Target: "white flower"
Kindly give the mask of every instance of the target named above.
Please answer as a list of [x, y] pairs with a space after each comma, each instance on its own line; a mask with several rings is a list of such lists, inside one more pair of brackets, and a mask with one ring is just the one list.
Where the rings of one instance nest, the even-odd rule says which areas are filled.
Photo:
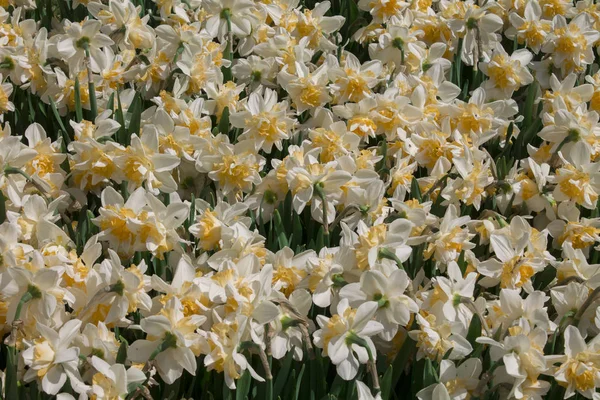
[[125, 366], [121, 364], [115, 364], [111, 365], [97, 356], [92, 356], [91, 363], [94, 368], [98, 372], [93, 375], [92, 380], [92, 395], [95, 399], [102, 400], [110, 400], [125, 399], [130, 391], [129, 387], [141, 384], [146, 380], [145, 374], [140, 370], [135, 367], [131, 367], [126, 370]]
[[97, 60], [103, 57], [100, 49], [105, 46], [109, 46], [114, 43], [109, 37], [99, 32], [103, 24], [97, 20], [88, 20], [80, 24], [64, 20], [68, 23], [65, 29], [66, 34], [57, 37], [56, 48], [59, 56], [63, 59], [68, 60], [69, 69], [74, 72], [80, 72], [84, 67], [84, 60], [86, 57], [86, 51], [89, 51], [89, 55], [92, 63], [92, 68], [97, 69], [98, 64]]
[[368, 387], [367, 385], [362, 382], [357, 380], [356, 385], [358, 393], [358, 400], [381, 400], [381, 393], [379, 392], [374, 396], [373, 396], [371, 391]]
[[356, 376], [360, 364], [365, 364], [369, 361], [374, 361], [376, 357], [376, 349], [370, 337], [380, 332], [384, 328], [380, 323], [372, 320], [378, 307], [376, 302], [365, 302], [356, 309], [350, 308], [346, 299], [342, 299], [337, 306], [336, 313], [330, 319], [322, 315], [317, 315], [317, 322], [321, 328], [314, 333], [315, 345], [323, 349], [323, 354], [329, 357], [336, 366], [338, 374], [345, 380], [351, 380]]
[[593, 340], [589, 343], [585, 342], [577, 328], [569, 324], [564, 333], [565, 353], [563, 362], [557, 369], [554, 374], [554, 378], [559, 382], [567, 386], [565, 398], [571, 397], [577, 392], [587, 398], [591, 398], [600, 384], [600, 376], [598, 346], [598, 339]]
[[440, 364], [439, 383], [427, 387], [418, 392], [417, 396], [419, 400], [458, 400], [467, 399], [471, 397], [477, 387], [482, 370], [481, 360], [474, 358], [469, 358], [458, 366], [453, 362], [449, 360], [442, 360]]
[[206, 351], [206, 344], [203, 338], [195, 331], [207, 318], [201, 315], [192, 315], [185, 317], [182, 311], [181, 301], [174, 297], [169, 300], [160, 314], [147, 317], [141, 321], [141, 327], [147, 334], [147, 338], [138, 340], [130, 345], [128, 352], [129, 359], [134, 362], [145, 362], [153, 359], [161, 378], [168, 384], [174, 383], [182, 374], [184, 369], [192, 375], [196, 375], [196, 358], [202, 350]]
[[41, 323], [37, 323], [37, 329], [40, 335], [38, 339], [27, 343], [27, 349], [22, 353], [25, 365], [29, 367], [23, 378], [27, 383], [37, 379], [41, 381], [41, 386], [44, 392], [55, 396], [66, 382], [68, 378], [73, 389], [78, 393], [84, 393], [89, 387], [84, 384], [78, 370], [79, 358], [79, 348], [71, 347], [71, 343], [78, 333], [82, 321], [74, 319], [65, 323], [58, 332]]
[[419, 311], [419, 307], [414, 300], [405, 294], [406, 289], [411, 283], [405, 271], [397, 269], [388, 276], [377, 270], [370, 270], [363, 273], [360, 278], [360, 283], [351, 283], [343, 287], [340, 292], [340, 296], [349, 300], [351, 306], [358, 306], [366, 301], [372, 301], [376, 302], [378, 307], [374, 319], [383, 325], [383, 329], [380, 335], [383, 340], [392, 340], [398, 331], [398, 325], [405, 326], [409, 323], [411, 315]]
[[264, 94], [257, 92], [251, 93], [247, 101], [244, 105], [244, 111], [236, 112], [232, 113], [230, 117], [231, 124], [237, 128], [244, 128], [242, 135], [240, 135], [239, 140], [248, 140], [253, 142], [256, 148], [262, 148], [265, 152], [270, 153], [274, 144], [278, 150], [282, 150], [282, 140], [289, 138], [290, 131], [294, 126], [294, 120], [289, 117], [288, 105], [286, 101], [277, 103], [277, 93], [273, 90], [266, 88]]
[[243, 37], [250, 35], [254, 21], [253, 10], [256, 6], [251, 0], [204, 0], [203, 5], [210, 16], [206, 21], [206, 30], [210, 33], [212, 37], [218, 37], [221, 42], [227, 41], [228, 27], [229, 22], [231, 26], [231, 31], [234, 36]]

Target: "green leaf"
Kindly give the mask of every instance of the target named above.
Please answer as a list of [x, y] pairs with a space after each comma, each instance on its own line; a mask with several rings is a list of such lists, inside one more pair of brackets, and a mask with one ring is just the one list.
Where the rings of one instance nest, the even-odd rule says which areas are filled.
[[118, 350], [116, 358], [116, 362], [120, 364], [124, 364], [126, 360], [127, 356], [128, 344], [126, 340], [121, 336], [120, 338], [121, 340], [121, 344]]
[[18, 362], [17, 349], [12, 346], [7, 346], [6, 349], [7, 353], [5, 377], [5, 395], [7, 399], [19, 399], [18, 390], [17, 366]]
[[466, 337], [470, 344], [475, 348], [475, 346], [479, 345], [476, 341], [477, 338], [481, 336], [482, 332], [482, 324], [480, 320], [478, 315], [474, 314], [472, 318], [471, 322], [469, 326], [467, 337]]
[[543, 290], [556, 278], [556, 274], [557, 270], [554, 268], [546, 268], [537, 274], [536, 274], [533, 280], [533, 285], [536, 290]]
[[128, 146], [130, 142], [130, 135], [128, 135], [125, 124], [125, 120], [123, 111], [120, 96], [120, 91], [118, 91], [116, 96], [117, 100], [117, 108], [115, 112], [115, 120], [120, 124], [120, 128], [117, 132], [117, 140], [120, 144], [124, 146]]
[[[416, 342], [407, 335], [407, 336], [399, 352], [394, 360], [392, 365], [393, 369], [392, 376], [392, 387], [396, 386], [402, 374], [406, 368], [408, 361], [413, 353], [416, 349]], [[413, 323], [413, 327], [416, 327], [416, 323]]]
[[87, 209], [85, 206], [80, 210], [78, 219], [76, 240], [77, 248], [77, 252], [80, 256], [82, 254], [84, 246], [87, 240], [88, 232], [88, 226]]
[[108, 101], [107, 104], [106, 108], [112, 111], [114, 111], [114, 104], [115, 92], [113, 91], [110, 96]]
[[[88, 73], [88, 86], [90, 106], [90, 110], [89, 117], [90, 121], [94, 121], [97, 115], [98, 115], [97, 110], [97, 101], [95, 87], [93, 80], [93, 76]], [[87, 56], [85, 57], [90, 58], [89, 48], [86, 47], [85, 51]], [[88, 65], [88, 71], [92, 71], [91, 70]]]
[[423, 374], [423, 387], [426, 387], [431, 385], [439, 381], [439, 379], [437, 375], [437, 373], [434, 367], [431, 359], [427, 358], [425, 358], [425, 364]]
[[252, 380], [251, 376], [248, 370], [245, 370], [241, 378], [237, 380], [236, 385], [236, 400], [245, 400], [249, 392]]
[[52, 111], [55, 118], [58, 123], [61, 130], [66, 133], [67, 131], [60, 116], [55, 104], [54, 100], [50, 97], [49, 96], [50, 106]]
[[389, 365], [380, 383], [381, 393], [382, 400], [388, 400], [390, 397], [391, 392], [392, 388], [393, 368], [393, 365]]
[[281, 217], [278, 210], [274, 210], [274, 214], [273, 216], [275, 223], [275, 229], [280, 249], [285, 247], [289, 247], [289, 243], [287, 238], [286, 235], [285, 229], [282, 222]]
[[464, 250], [460, 253], [457, 263], [460, 269], [462, 274], [464, 275], [466, 271], [467, 265], [468, 264], [466, 260], [465, 259], [465, 254]]
[[302, 378], [305, 370], [306, 364], [303, 364], [298, 375], [298, 377], [295, 381], [295, 395], [294, 400], [298, 400], [299, 398], [300, 389], [302, 385]]
[[422, 196], [419, 185], [417, 179], [413, 176], [411, 183], [411, 196], [413, 199], [417, 199], [420, 204], [422, 201]]
[[323, 51], [319, 50], [313, 55], [313, 57], [311, 59], [311, 63], [316, 64], [317, 64], [319, 60], [323, 54]]
[[461, 88], [462, 78], [462, 61], [461, 56], [463, 44], [463, 40], [461, 37], [459, 40], [454, 59], [454, 63], [453, 63], [455, 75], [453, 81], [453, 83], [457, 85], [460, 89]]
[[293, 352], [289, 352], [285, 357], [282, 364], [281, 368], [277, 372], [274, 384], [273, 391], [273, 398], [277, 399], [281, 394], [286, 383], [289, 375], [290, 369], [293, 359]]
[[134, 133], [139, 136], [140, 135], [141, 123], [142, 104], [142, 100], [139, 94], [140, 93], [136, 93], [130, 107], [131, 116], [129, 122], [128, 130], [129, 134]]
[[321, 226], [318, 231], [315, 246], [316, 246], [315, 250], [318, 251], [320, 251], [325, 245], [324, 230], [322, 226]]
[[294, 213], [293, 218], [293, 228], [292, 249], [296, 249], [302, 244], [303, 236], [303, 231], [302, 224], [300, 218], [298, 214]]
[[423, 380], [424, 380], [425, 360], [421, 359], [413, 364], [410, 371], [411, 381], [410, 390], [411, 388], [411, 398], [416, 398], [416, 393], [421, 389], [425, 387]]
[[83, 119], [83, 114], [81, 100], [80, 86], [79, 79], [80, 78], [76, 77], [74, 87], [75, 106], [76, 120], [77, 122], [81, 122]]
[[528, 129], [531, 125], [534, 109], [534, 102], [537, 96], [537, 81], [534, 80], [529, 86], [525, 103], [524, 108], [524, 117], [522, 127], [524, 129]]
[[312, 360], [309, 360], [309, 364], [311, 377], [311, 388], [315, 393], [316, 398], [320, 398], [327, 393], [327, 387], [325, 379], [326, 377], [323, 370], [323, 362], [324, 360], [321, 355], [320, 351], [316, 351], [315, 354], [316, 357]]
[[228, 135], [229, 131], [229, 108], [225, 107], [221, 115], [221, 117], [218, 124], [218, 129], [221, 134]]
[[334, 395], [339, 397], [346, 385], [346, 381], [345, 381], [337, 374], [336, 374], [330, 389], [329, 392]]
[[138, 388], [142, 386], [142, 384], [138, 382], [132, 382], [127, 385], [127, 390], [128, 394], [131, 394], [135, 392]]
[[2, 224], [6, 219], [6, 197], [5, 197], [3, 192], [0, 189], [0, 224]]

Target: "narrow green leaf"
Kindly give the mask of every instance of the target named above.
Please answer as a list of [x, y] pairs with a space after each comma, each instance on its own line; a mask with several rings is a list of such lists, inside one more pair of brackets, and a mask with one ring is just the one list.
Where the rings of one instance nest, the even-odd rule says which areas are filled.
[[302, 244], [303, 238], [303, 231], [302, 224], [300, 218], [298, 214], [294, 213], [293, 220], [293, 236], [291, 246], [292, 244], [292, 249], [295, 249]]
[[142, 384], [138, 382], [132, 382], [127, 384], [127, 393], [129, 394], [133, 394], [138, 388], [142, 386]]
[[[90, 74], [91, 70], [88, 65], [88, 73], [89, 71], [88, 78], [88, 86], [90, 106], [90, 111], [89, 116], [90, 121], [94, 121], [98, 114], [97, 109], [97, 100], [96, 96], [95, 85], [93, 81], [93, 76]], [[86, 56], [89, 60], [90, 56], [89, 48], [87, 46], [85, 49]]]
[[120, 124], [120, 128], [117, 132], [117, 142], [124, 146], [128, 146], [130, 142], [130, 135], [128, 135], [125, 124], [125, 120], [123, 111], [120, 96], [120, 91], [118, 90], [116, 95], [117, 101], [117, 108], [115, 112], [115, 117], [116, 121]]
[[110, 96], [108, 101], [107, 104], [106, 108], [112, 111], [114, 111], [114, 104], [115, 92], [113, 91]]
[[281, 217], [278, 210], [274, 210], [273, 219], [274, 217], [275, 228], [277, 236], [278, 243], [280, 249], [285, 247], [289, 247], [289, 243], [287, 238], [285, 229], [282, 222]]
[[236, 400], [244, 400], [249, 392], [252, 380], [251, 376], [248, 370], [245, 370], [241, 378], [237, 380], [236, 385]]
[[536, 98], [537, 90], [537, 81], [534, 80], [529, 86], [527, 95], [524, 107], [524, 117], [523, 121], [522, 128], [526, 130], [530, 127], [534, 110], [534, 102]]
[[290, 368], [292, 364], [293, 358], [293, 353], [289, 352], [284, 358], [283, 363], [281, 367], [278, 371], [276, 375], [273, 390], [273, 396], [276, 400], [280, 395], [281, 394], [286, 383], [290, 372]]
[[435, 383], [439, 380], [431, 359], [429, 358], [425, 358], [425, 364], [423, 374], [423, 387], [426, 387], [431, 385]]
[[0, 191], [0, 224], [2, 224], [6, 219], [6, 198], [3, 193], [4, 192]]
[[417, 199], [420, 204], [422, 201], [422, 196], [418, 182], [416, 178], [417, 177], [413, 177], [411, 183], [411, 196], [413, 199]]
[[77, 248], [77, 252], [80, 256], [83, 251], [84, 246], [87, 240], [88, 230], [88, 226], [87, 209], [84, 205], [79, 213], [77, 228], [76, 242]]
[[393, 368], [393, 365], [389, 365], [380, 383], [381, 393], [382, 400], [388, 400], [390, 397], [391, 392], [392, 388]]
[[481, 336], [482, 332], [482, 324], [478, 316], [479, 315], [474, 315], [469, 326], [467, 337], [466, 337], [469, 342], [473, 347], [474, 348], [478, 345], [479, 345], [476, 341], [477, 338]]
[[76, 77], [74, 87], [75, 106], [76, 120], [77, 122], [81, 122], [83, 119], [83, 113], [81, 101], [81, 96], [79, 79], [80, 78]]
[[306, 364], [303, 364], [298, 375], [298, 377], [295, 382], [295, 395], [294, 399], [297, 400], [299, 399], [300, 387], [301, 389], [302, 383], [302, 378], [305, 370]]
[[461, 88], [462, 80], [462, 61], [461, 56], [463, 44], [463, 40], [461, 37], [458, 42], [458, 44], [455, 55], [453, 65], [456, 67], [454, 68], [455, 76], [453, 82], [454, 83], [460, 88]]
[[17, 366], [18, 362], [17, 349], [12, 346], [6, 346], [7, 353], [5, 377], [5, 395], [7, 399], [19, 399], [18, 390]]
[[344, 389], [346, 385], [346, 381], [345, 381], [337, 374], [336, 374], [330, 389], [329, 391], [332, 395], [339, 396], [341, 394]]
[[457, 263], [463, 275], [466, 271], [467, 265], [468, 264], [465, 259], [465, 254], [464, 249], [460, 254]]
[[56, 105], [54, 101], [51, 97], [49, 97], [50, 105], [52, 111], [55, 118], [58, 123], [60, 128], [66, 133], [67, 131], [56, 107]]
[[[416, 349], [416, 342], [407, 336], [399, 352], [394, 360], [392, 365], [393, 367], [392, 387], [395, 387], [399, 380], [402, 374], [406, 368], [408, 360], [409, 360], [412, 354]], [[417, 325], [414, 322], [413, 325]]]
[[316, 246], [315, 250], [318, 251], [320, 251], [325, 245], [324, 230], [322, 226], [321, 226], [318, 231], [315, 246]]
[[116, 358], [116, 362], [122, 364], [124, 364], [126, 360], [127, 356], [128, 344], [126, 340], [124, 338], [120, 337], [121, 340], [122, 338], [121, 344], [118, 350], [118, 352]]
[[222, 113], [218, 125], [218, 129], [221, 134], [228, 135], [229, 131], [229, 108], [227, 107], [226, 106]]
[[141, 96], [137, 92], [132, 102], [130, 110], [131, 114], [131, 119], [130, 117], [129, 125], [127, 130], [130, 134], [133, 133], [139, 136], [140, 134], [141, 124], [142, 102]]

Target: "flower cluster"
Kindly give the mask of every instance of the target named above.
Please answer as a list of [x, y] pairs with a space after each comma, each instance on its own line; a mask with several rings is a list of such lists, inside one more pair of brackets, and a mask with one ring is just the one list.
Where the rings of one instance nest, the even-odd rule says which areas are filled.
[[7, 0], [0, 3], [0, 324], [3, 337], [2, 398], [18, 399], [39, 391], [63, 399], [192, 398], [246, 398], [338, 398], [388, 399], [395, 390], [422, 400], [584, 398], [600, 400], [600, 137], [600, 6], [592, 0], [359, 0], [314, 1], [282, 0], [87, 0], [59, 1]]

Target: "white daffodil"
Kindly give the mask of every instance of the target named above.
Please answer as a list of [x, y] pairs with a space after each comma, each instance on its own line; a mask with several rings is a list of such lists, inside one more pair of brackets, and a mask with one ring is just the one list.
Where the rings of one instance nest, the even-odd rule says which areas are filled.
[[513, 219], [511, 223], [509, 235], [496, 231], [491, 234], [490, 242], [497, 259], [490, 258], [479, 265], [478, 270], [481, 274], [487, 277], [483, 284], [488, 285], [495, 285], [499, 283], [501, 287], [510, 289], [523, 288], [531, 292], [532, 288], [531, 278], [545, 267], [546, 260], [529, 251], [529, 238], [531, 233], [521, 227], [525, 226], [529, 229], [529, 224], [521, 219]]
[[329, 318], [322, 315], [317, 316], [317, 322], [321, 328], [314, 333], [315, 345], [323, 349], [323, 354], [329, 357], [336, 367], [338, 373], [344, 380], [351, 380], [356, 376], [360, 364], [365, 364], [369, 361], [374, 361], [376, 357], [376, 349], [370, 337], [382, 331], [383, 327], [379, 322], [373, 320], [378, 307], [376, 302], [365, 302], [356, 309], [349, 307], [348, 300], [342, 299], [338, 304], [336, 314]]
[[97, 372], [92, 376], [92, 395], [95, 399], [102, 400], [125, 399], [131, 391], [130, 388], [143, 383], [146, 379], [146, 375], [139, 369], [132, 367], [126, 369], [124, 365], [120, 364], [115, 364], [111, 365], [94, 355], [91, 359], [91, 364]]
[[447, 320], [452, 322], [457, 321], [463, 325], [464, 329], [468, 329], [470, 322], [473, 317], [473, 307], [468, 305], [473, 303], [473, 296], [475, 288], [475, 282], [477, 278], [477, 273], [473, 272], [467, 274], [465, 278], [456, 262], [453, 261], [448, 264], [447, 271], [448, 278], [441, 276], [435, 277], [433, 280], [434, 289], [430, 296], [425, 296], [425, 307], [435, 309], [440, 307], [440, 313], [444, 315]]
[[149, 278], [144, 275], [147, 267], [143, 260], [138, 266], [132, 264], [127, 270], [122, 266], [118, 254], [109, 248], [109, 257], [95, 267], [99, 279], [96, 283], [96, 287], [89, 289], [88, 294], [90, 298], [89, 302], [80, 312], [80, 316], [83, 321], [97, 322], [100, 320], [107, 324], [127, 325], [131, 322], [126, 318], [127, 314], [138, 309], [150, 312], [151, 306], [151, 299], [147, 293], [149, 289]]
[[298, 113], [301, 113], [312, 108], [321, 106], [328, 102], [330, 98], [327, 88], [328, 79], [327, 72], [327, 65], [324, 64], [312, 72], [303, 64], [296, 62], [295, 67], [295, 73], [291, 73], [286, 66], [278, 75], [278, 82], [288, 93]]
[[356, 383], [357, 390], [358, 394], [358, 400], [381, 400], [381, 394], [379, 391], [374, 397], [368, 386], [362, 382], [357, 380]]
[[[308, 328], [300, 326], [305, 323], [309, 311], [312, 304], [310, 293], [303, 289], [297, 289], [289, 295], [289, 306], [285, 301], [279, 305], [281, 312], [277, 318], [273, 321], [272, 326], [274, 325], [270, 340], [272, 356], [276, 359], [282, 359], [288, 352], [292, 352], [294, 359], [299, 361], [303, 359], [303, 353], [305, 334], [308, 333]], [[305, 333], [302, 329], [306, 329]]]
[[479, 377], [483, 371], [481, 360], [474, 358], [470, 358], [458, 366], [453, 362], [449, 360], [442, 360], [440, 364], [439, 383], [427, 387], [418, 392], [417, 396], [419, 400], [439, 400], [443, 399], [460, 400], [468, 398], [474, 394], [479, 382]]
[[180, 164], [181, 160], [177, 156], [170, 154], [163, 154], [159, 152], [159, 138], [157, 130], [146, 130], [141, 138], [136, 135], [132, 135], [131, 140], [131, 145], [126, 148], [122, 153], [114, 158], [115, 165], [122, 170], [128, 185], [128, 190], [132, 192], [144, 184], [147, 189], [154, 194], [165, 193], [171, 193], [177, 189], [177, 185], [172, 176], [171, 171]]
[[559, 382], [566, 386], [565, 398], [572, 397], [576, 392], [587, 398], [592, 398], [597, 387], [600, 386], [600, 369], [597, 339], [587, 344], [583, 339], [578, 329], [570, 324], [565, 330], [564, 336], [565, 350], [565, 354], [561, 364], [554, 373], [554, 378]]
[[434, 315], [433, 313], [425, 316], [416, 313], [416, 320], [420, 328], [409, 332], [409, 336], [414, 340], [416, 340], [418, 349], [417, 356], [418, 360], [425, 357], [435, 360], [441, 361], [448, 352], [450, 360], [457, 360], [462, 358], [471, 353], [473, 349], [471, 345], [463, 335], [466, 335], [466, 331], [460, 322], [448, 322], [443, 315]]
[[277, 103], [277, 96], [276, 91], [266, 88], [263, 94], [256, 92], [251, 93], [247, 101], [244, 106], [244, 111], [232, 113], [230, 120], [233, 126], [237, 128], [244, 128], [242, 135], [240, 135], [239, 140], [249, 140], [253, 142], [257, 148], [260, 148], [269, 154], [272, 150], [273, 144], [278, 150], [282, 150], [282, 140], [288, 139], [291, 131], [294, 126], [294, 120], [289, 117], [288, 105], [286, 101]]
[[415, 301], [405, 294], [406, 289], [412, 284], [404, 270], [397, 269], [388, 276], [377, 270], [372, 270], [366, 271], [361, 275], [359, 283], [351, 283], [343, 287], [340, 292], [340, 297], [348, 299], [350, 306], [357, 307], [366, 301], [372, 301], [376, 302], [378, 307], [374, 319], [382, 324], [383, 329], [379, 336], [384, 340], [390, 340], [396, 335], [399, 326], [405, 326], [409, 323], [411, 316], [419, 311], [419, 307]]
[[83, 70], [85, 59], [89, 57], [93, 65], [97, 65], [97, 59], [101, 57], [101, 48], [105, 46], [111, 46], [114, 42], [109, 37], [99, 31], [103, 24], [97, 20], [87, 20], [81, 24], [68, 21], [65, 28], [65, 35], [56, 36], [56, 49], [60, 57], [68, 61], [70, 71], [79, 72]]
[[475, 236], [468, 229], [463, 227], [470, 220], [469, 216], [458, 216], [459, 212], [457, 206], [450, 204], [443, 217], [438, 231], [428, 238], [429, 245], [425, 253], [426, 258], [433, 256], [438, 263], [445, 265], [452, 261], [457, 261], [461, 251], [470, 250], [476, 246], [469, 240]]
[[72, 388], [78, 393], [84, 393], [89, 387], [83, 382], [78, 370], [79, 358], [79, 349], [72, 346], [72, 341], [79, 333], [81, 321], [75, 319], [65, 323], [58, 332], [48, 326], [37, 323], [38, 339], [26, 342], [27, 349], [23, 351], [23, 360], [29, 368], [23, 377], [26, 382], [30, 382], [36, 379], [40, 382], [44, 392], [51, 395], [56, 395], [61, 389], [68, 379]]
[[196, 375], [196, 357], [207, 350], [205, 340], [195, 331], [207, 318], [199, 315], [184, 316], [181, 303], [177, 298], [169, 300], [160, 314], [144, 318], [141, 322], [141, 329], [147, 333], [147, 338], [138, 340], [129, 346], [128, 357], [134, 362], [142, 362], [153, 361], [161, 377], [167, 384], [171, 384], [182, 375], [184, 369], [192, 375]]
[[539, 383], [537, 390], [543, 394], [549, 390], [551, 384], [543, 381], [539, 382], [539, 376], [548, 372], [548, 361], [545, 356], [543, 349], [547, 339], [547, 335], [545, 331], [539, 328], [532, 329], [526, 319], [519, 319], [517, 325], [511, 326], [508, 330], [508, 334], [501, 343], [487, 337], [479, 337], [476, 342], [492, 345], [493, 347], [490, 353], [494, 361], [502, 358], [503, 364], [499, 369], [498, 376], [505, 375], [504, 379], [513, 385], [510, 395], [522, 399], [531, 388]]

